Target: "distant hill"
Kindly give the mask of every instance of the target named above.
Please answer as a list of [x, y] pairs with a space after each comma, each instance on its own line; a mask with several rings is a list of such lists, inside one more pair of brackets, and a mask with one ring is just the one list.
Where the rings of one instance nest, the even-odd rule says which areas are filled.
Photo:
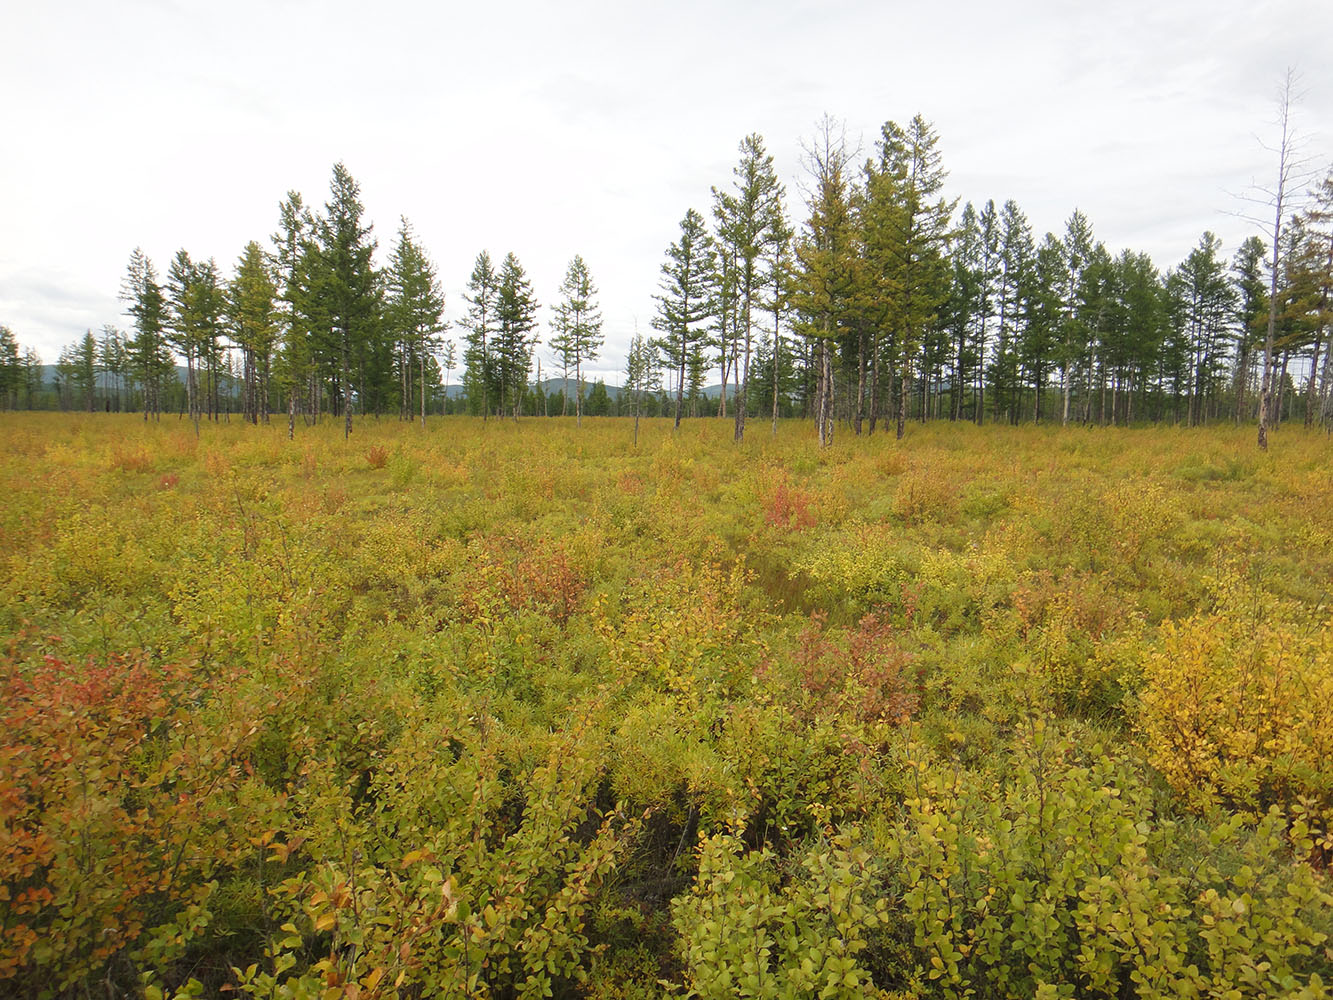
[[[551, 378], [543, 380], [541, 384], [548, 396], [564, 388], [571, 400], [575, 397], [577, 390], [577, 383], [575, 379]], [[57, 366], [53, 364], [43, 364], [41, 370], [42, 390], [54, 390], [58, 371]], [[467, 394], [462, 382], [451, 379], [447, 389], [447, 397], [452, 400], [463, 398]], [[702, 391], [704, 397], [713, 400], [719, 399], [721, 392], [721, 384], [713, 384], [704, 387]], [[605, 387], [612, 400], [619, 400], [624, 390], [618, 385], [607, 383]], [[176, 365], [175, 370], [176, 377], [180, 384], [185, 385], [188, 370], [182, 365]], [[595, 379], [584, 379], [585, 399], [595, 383]], [[674, 391], [668, 390], [668, 395], [674, 399]], [[728, 386], [729, 393], [734, 393], [734, 386]], [[99, 385], [103, 384], [102, 377], [99, 377]]]
[[[54, 364], [45, 364], [40, 366], [41, 390], [55, 390], [58, 374], [58, 366]], [[183, 386], [187, 378], [187, 368], [178, 364], [175, 369], [177, 379]], [[98, 380], [98, 386], [104, 385], [104, 380], [111, 376], [99, 375]]]
[[[541, 386], [548, 396], [564, 389], [571, 400], [577, 396], [577, 381], [573, 379], [553, 378], [542, 380]], [[451, 382], [447, 391], [448, 398], [454, 399], [463, 398], [466, 394], [464, 386], [460, 383]], [[609, 396], [614, 400], [618, 400], [623, 390], [620, 386], [607, 384], [606, 388]], [[586, 399], [596, 381], [584, 379], [584, 398]]]

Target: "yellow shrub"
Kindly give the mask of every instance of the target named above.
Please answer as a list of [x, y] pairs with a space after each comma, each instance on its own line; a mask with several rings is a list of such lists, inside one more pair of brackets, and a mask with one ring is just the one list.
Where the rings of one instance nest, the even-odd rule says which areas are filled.
[[1201, 804], [1219, 800], [1240, 809], [1261, 810], [1272, 804], [1290, 805], [1305, 796], [1324, 811], [1333, 807], [1333, 712], [1333, 621], [1304, 629], [1284, 623], [1246, 621], [1236, 616], [1211, 614], [1164, 626], [1160, 647], [1145, 662], [1139, 722], [1151, 759], [1176, 789]]

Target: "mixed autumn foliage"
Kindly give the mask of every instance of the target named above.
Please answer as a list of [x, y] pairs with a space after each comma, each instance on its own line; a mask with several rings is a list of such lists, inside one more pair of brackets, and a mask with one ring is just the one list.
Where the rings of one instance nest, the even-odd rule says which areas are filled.
[[824, 449], [797, 423], [734, 444], [723, 422], [646, 420], [635, 444], [630, 422], [436, 420], [424, 431], [392, 421], [305, 428], [292, 443], [279, 425], [146, 423], [128, 416], [4, 414], [0, 430], [0, 631], [0, 993], [25, 996], [480, 997], [1320, 997], [1332, 976], [1328, 822], [1333, 816], [1333, 629], [1327, 602], [1333, 571], [1333, 476], [1326, 437], [1286, 429], [1259, 455], [1249, 428], [1153, 429], [921, 426], [906, 441], [842, 435]]

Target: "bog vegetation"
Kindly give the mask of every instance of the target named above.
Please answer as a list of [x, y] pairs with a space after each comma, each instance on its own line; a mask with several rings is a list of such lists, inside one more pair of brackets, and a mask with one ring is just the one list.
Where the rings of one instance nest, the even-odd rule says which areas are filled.
[[631, 422], [435, 420], [424, 432], [393, 421], [307, 427], [290, 443], [284, 427], [104, 416], [6, 414], [0, 427], [0, 629], [5, 637], [0, 675], [0, 994], [40, 997], [237, 995], [260, 998], [567, 997], [1321, 997], [1333, 973], [1328, 824], [1333, 815], [1333, 628], [1327, 603], [1333, 572], [1333, 475], [1325, 436], [1285, 429], [1259, 454], [1248, 428], [1067, 429], [924, 425], [905, 440], [840, 436], [826, 449], [795, 422], [735, 445], [720, 421], [645, 420], [635, 447]]

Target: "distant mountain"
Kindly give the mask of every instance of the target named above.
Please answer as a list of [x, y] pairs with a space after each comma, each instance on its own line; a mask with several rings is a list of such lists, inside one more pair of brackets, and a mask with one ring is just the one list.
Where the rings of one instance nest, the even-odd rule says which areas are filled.
[[[577, 381], [573, 379], [553, 378], [543, 380], [540, 384], [548, 396], [564, 389], [571, 400], [577, 396]], [[447, 390], [447, 396], [451, 399], [457, 399], [466, 396], [466, 391], [462, 384], [451, 382]], [[614, 400], [618, 400], [623, 390], [620, 386], [607, 384], [606, 388], [609, 396]], [[584, 379], [584, 396], [586, 400], [596, 381]]]
[[[45, 364], [40, 366], [41, 390], [55, 390], [58, 374], [58, 366], [54, 364]], [[184, 366], [178, 365], [174, 367], [177, 379], [183, 386], [187, 378], [187, 370]], [[108, 375], [98, 375], [98, 386], [100, 387], [106, 384], [106, 380], [112, 377]]]

